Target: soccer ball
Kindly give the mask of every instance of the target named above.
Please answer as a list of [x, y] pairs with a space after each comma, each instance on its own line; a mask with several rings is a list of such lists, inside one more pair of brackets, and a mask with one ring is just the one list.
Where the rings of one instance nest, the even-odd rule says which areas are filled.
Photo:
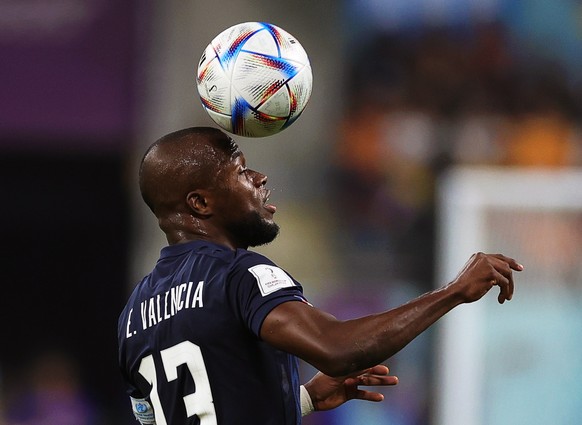
[[297, 39], [282, 29], [269, 23], [249, 22], [232, 26], [216, 36], [204, 51], [199, 62], [197, 76], [197, 87], [203, 106], [214, 122], [227, 131], [244, 137], [262, 137], [275, 134], [288, 127], [300, 116], [307, 104], [312, 90], [312, 74], [311, 67], [307, 54]]

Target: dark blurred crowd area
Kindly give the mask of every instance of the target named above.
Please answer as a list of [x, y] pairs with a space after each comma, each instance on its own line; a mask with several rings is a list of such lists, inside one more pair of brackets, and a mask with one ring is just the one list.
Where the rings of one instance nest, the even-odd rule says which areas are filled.
[[2, 197], [0, 212], [0, 262], [2, 292], [0, 298], [0, 425], [112, 425], [133, 423], [117, 365], [116, 319], [127, 295], [130, 227], [130, 200], [126, 182], [128, 155], [132, 142], [137, 41], [135, 36], [136, 6], [135, 1], [116, 2], [109, 0], [0, 1], [0, 190]]
[[35, 154], [30, 152], [0, 155], [0, 183], [5, 203], [0, 215], [2, 279], [0, 334], [0, 425], [117, 425], [132, 423], [117, 364], [116, 322], [126, 296], [129, 235], [129, 206], [124, 180], [124, 161], [116, 155], [74, 155], [62, 152]]
[[348, 97], [332, 168], [333, 200], [344, 230], [342, 238], [347, 254], [357, 256], [355, 263], [365, 267], [354, 271], [360, 275], [377, 267], [378, 257], [390, 252], [391, 263], [370, 279], [384, 281], [388, 278], [412, 281], [424, 290], [433, 285], [433, 259], [435, 228], [435, 188], [439, 177], [451, 167], [459, 166], [526, 167], [554, 168], [580, 165], [582, 161], [582, 91], [574, 76], [558, 61], [540, 57], [536, 47], [513, 39], [501, 23], [489, 22], [459, 29], [435, 28], [409, 34], [380, 33], [352, 54], [346, 88]]

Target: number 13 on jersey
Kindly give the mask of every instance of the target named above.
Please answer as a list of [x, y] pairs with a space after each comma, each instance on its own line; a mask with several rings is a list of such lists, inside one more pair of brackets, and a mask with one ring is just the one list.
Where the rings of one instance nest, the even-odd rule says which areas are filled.
[[[216, 415], [209, 381], [201, 351], [198, 346], [189, 341], [185, 341], [160, 352], [160, 356], [167, 381], [172, 382], [178, 378], [178, 367], [182, 365], [186, 366], [196, 385], [196, 392], [183, 396], [187, 417], [198, 416], [200, 420], [200, 425], [217, 425]], [[148, 355], [141, 360], [139, 372], [152, 386], [150, 398], [155, 414], [155, 422], [142, 422], [143, 425], [168, 425], [160, 400], [158, 390], [158, 382], [153, 355]]]

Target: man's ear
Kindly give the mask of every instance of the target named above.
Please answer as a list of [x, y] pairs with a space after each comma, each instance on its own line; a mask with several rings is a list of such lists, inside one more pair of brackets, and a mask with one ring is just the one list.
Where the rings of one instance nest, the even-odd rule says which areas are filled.
[[194, 213], [201, 216], [207, 216], [211, 215], [211, 209], [209, 205], [207, 194], [204, 190], [197, 190], [188, 193], [186, 199], [189, 206]]

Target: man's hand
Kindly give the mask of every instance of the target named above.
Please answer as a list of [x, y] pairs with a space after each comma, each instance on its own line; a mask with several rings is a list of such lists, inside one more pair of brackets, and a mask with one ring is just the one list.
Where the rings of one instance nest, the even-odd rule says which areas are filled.
[[358, 399], [376, 402], [382, 401], [385, 397], [381, 393], [359, 389], [359, 385], [370, 386], [389, 386], [398, 384], [398, 377], [388, 375], [389, 371], [388, 367], [380, 364], [369, 369], [352, 374], [345, 377], [333, 378], [319, 372], [305, 385], [316, 411], [329, 410], [335, 408], [352, 399]]
[[500, 254], [493, 254], [475, 253], [468, 261], [463, 269], [451, 284], [459, 290], [465, 302], [469, 303], [477, 300], [484, 296], [493, 286], [499, 286], [500, 290], [498, 297], [498, 302], [502, 304], [507, 300], [511, 300], [514, 292], [514, 284], [512, 271], [522, 271], [524, 267], [513, 259]]

